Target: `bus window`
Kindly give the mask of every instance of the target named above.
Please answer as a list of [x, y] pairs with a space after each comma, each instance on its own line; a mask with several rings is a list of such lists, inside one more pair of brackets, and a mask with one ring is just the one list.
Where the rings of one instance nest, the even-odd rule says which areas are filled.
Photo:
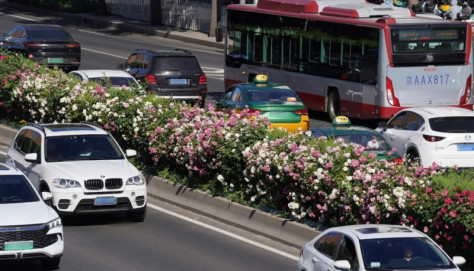
[[281, 64], [281, 38], [277, 36], [272, 36], [270, 40], [271, 60], [271, 64], [274, 65], [280, 66]]
[[297, 49], [297, 40], [294, 38], [288, 37], [283, 38], [284, 42], [283, 43], [284, 48], [283, 53], [284, 51], [283, 58], [283, 66], [287, 69], [297, 69], [298, 67], [297, 62], [298, 56]]

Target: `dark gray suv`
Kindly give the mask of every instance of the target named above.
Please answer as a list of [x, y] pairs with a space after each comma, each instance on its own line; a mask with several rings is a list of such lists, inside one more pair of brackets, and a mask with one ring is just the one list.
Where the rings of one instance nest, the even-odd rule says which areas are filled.
[[160, 96], [167, 97], [179, 100], [184, 100], [191, 103], [198, 103], [203, 107], [207, 92], [207, 81], [206, 76], [202, 70], [196, 57], [190, 52], [182, 49], [153, 51], [145, 49], [139, 49], [132, 53], [128, 58], [125, 64], [121, 64], [117, 67], [128, 72], [140, 81], [146, 83], [147, 91], [153, 92]]

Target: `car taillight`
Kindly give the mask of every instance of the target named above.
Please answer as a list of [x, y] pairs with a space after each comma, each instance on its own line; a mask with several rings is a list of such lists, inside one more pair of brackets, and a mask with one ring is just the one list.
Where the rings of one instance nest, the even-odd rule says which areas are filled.
[[146, 76], [145, 74], [145, 82], [149, 83], [150, 84], [155, 84], [157, 83], [155, 79], [155, 76], [151, 74], [147, 74]]
[[253, 114], [257, 113], [261, 113], [262, 111], [258, 109], [249, 109], [248, 108], [247, 113]]
[[390, 159], [389, 162], [392, 162], [396, 164], [402, 164], [403, 162], [403, 158], [401, 157], [396, 157], [398, 158]]
[[395, 95], [395, 94], [392, 81], [391, 80], [389, 77], [386, 77], [386, 89], [387, 99], [390, 105], [396, 106], [400, 106], [399, 100], [398, 99]]
[[24, 46], [27, 47], [39, 47], [43, 45], [41, 43], [29, 42], [28, 43], [24, 43]]
[[202, 74], [199, 79], [199, 84], [207, 84], [207, 80], [206, 75]]
[[308, 110], [306, 109], [298, 109], [300, 110], [295, 110], [294, 113], [300, 115], [308, 115]]
[[459, 104], [462, 105], [468, 103], [471, 95], [472, 87], [471, 89], [472, 79], [472, 75], [470, 75], [467, 80], [466, 83], [465, 91], [463, 95], [460, 100]]
[[80, 43], [69, 43], [71, 44], [67, 44], [66, 47], [69, 48], [79, 48], [81, 47]]
[[444, 137], [435, 136], [427, 135], [423, 135], [423, 138], [428, 141], [431, 142], [437, 142], [442, 140], [446, 138]]

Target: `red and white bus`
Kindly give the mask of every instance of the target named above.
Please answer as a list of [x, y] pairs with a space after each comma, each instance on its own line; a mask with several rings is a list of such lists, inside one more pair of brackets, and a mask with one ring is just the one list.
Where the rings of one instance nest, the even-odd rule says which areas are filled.
[[283, 83], [295, 90], [309, 109], [327, 112], [332, 119], [339, 114], [361, 119], [387, 119], [403, 108], [419, 106], [452, 106], [472, 109], [473, 100], [472, 87], [473, 59], [471, 45], [471, 24], [461, 21], [452, 21], [416, 16], [410, 9], [372, 4], [362, 0], [260, 0], [253, 4], [232, 4], [227, 7], [226, 38], [225, 85], [250, 81], [258, 74], [267, 74], [270, 80]]

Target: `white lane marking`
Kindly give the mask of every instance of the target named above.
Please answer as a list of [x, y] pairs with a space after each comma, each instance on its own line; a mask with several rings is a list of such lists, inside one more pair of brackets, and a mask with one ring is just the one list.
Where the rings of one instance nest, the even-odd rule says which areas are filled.
[[33, 21], [37, 21], [37, 20], [21, 16], [17, 15], [6, 14], [8, 15], [6, 16], [9, 16], [25, 20]]
[[128, 55], [127, 57], [117, 55], [104, 52], [90, 49], [82, 47], [81, 49], [87, 51], [89, 51], [95, 53], [106, 55], [113, 57], [119, 58], [122, 59], [127, 59]]
[[156, 210], [170, 215], [186, 221], [203, 227], [217, 232], [247, 243], [258, 247], [277, 254], [288, 258], [297, 261], [300, 259], [295, 256], [273, 248], [259, 243], [224, 230], [218, 228], [204, 223], [187, 217], [170, 211], [152, 204], [148, 203], [147, 202], [147, 206], [152, 208]]

